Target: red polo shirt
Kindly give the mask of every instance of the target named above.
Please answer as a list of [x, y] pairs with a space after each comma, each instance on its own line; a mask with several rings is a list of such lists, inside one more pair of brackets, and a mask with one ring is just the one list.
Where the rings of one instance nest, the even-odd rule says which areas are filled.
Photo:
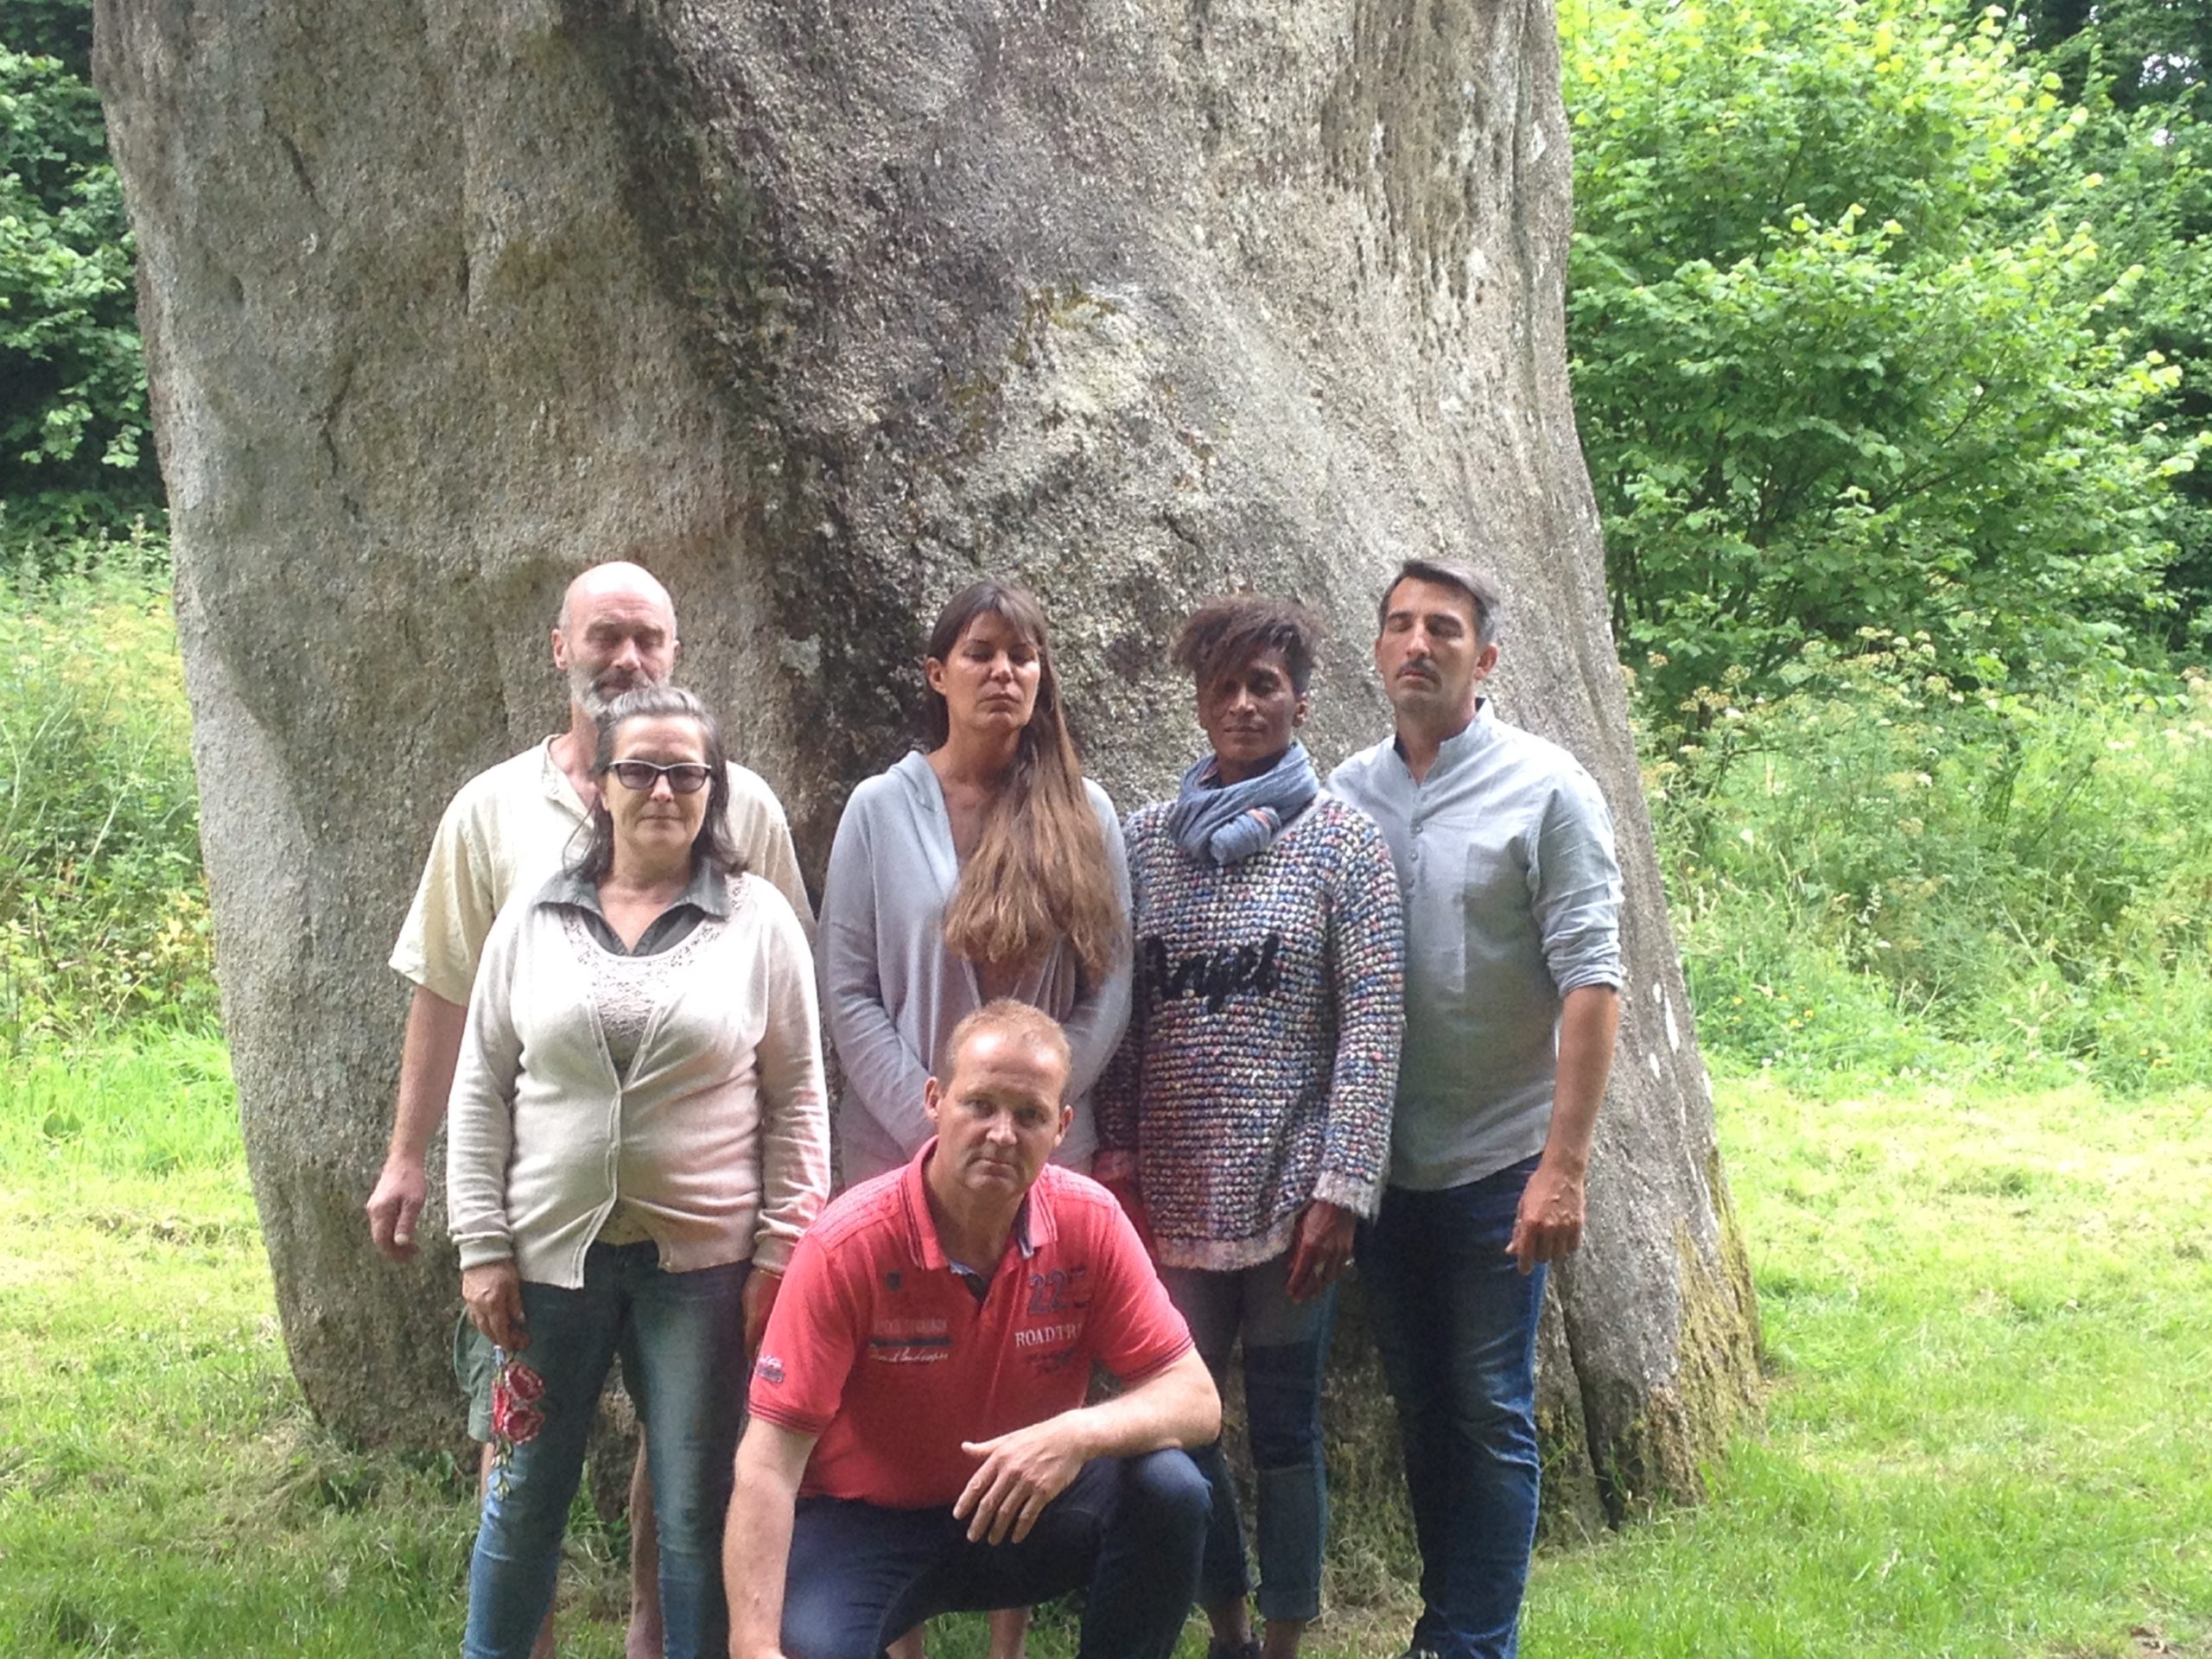
[[800, 1241], [771, 1315], [749, 1391], [752, 1414], [817, 1440], [801, 1491], [899, 1508], [949, 1507], [978, 1465], [959, 1443], [991, 1439], [1084, 1404], [1094, 1361], [1126, 1381], [1143, 1378], [1188, 1351], [1192, 1341], [1116, 1198], [1090, 1179], [1048, 1164], [1027, 1196], [1022, 1215], [981, 1300], [943, 1252], [925, 1192], [923, 1170], [934, 1140], [908, 1166], [858, 1185], [834, 1202]]

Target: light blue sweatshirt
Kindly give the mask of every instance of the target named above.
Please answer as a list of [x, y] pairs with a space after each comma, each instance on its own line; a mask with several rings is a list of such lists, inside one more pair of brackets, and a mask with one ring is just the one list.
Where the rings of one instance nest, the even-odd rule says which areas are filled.
[[[983, 1001], [975, 964], [952, 954], [944, 937], [944, 916], [957, 888], [959, 868], [941, 785], [925, 756], [918, 751], [855, 789], [840, 822], [825, 878], [817, 936], [824, 1021], [842, 1071], [843, 1089], [833, 1124], [847, 1184], [897, 1167], [912, 1157], [929, 1136], [923, 1090], [955, 1025]], [[1074, 951], [1064, 943], [1007, 993], [1061, 1020], [1073, 1052], [1069, 1090], [1076, 1117], [1053, 1161], [1086, 1170], [1096, 1144], [1088, 1094], [1120, 1040], [1128, 1014], [1131, 979], [1127, 950], [1102, 983], [1089, 984]], [[1116, 893], [1125, 916], [1131, 899], [1120, 822], [1105, 791], [1086, 779], [1085, 791], [1098, 817]]]

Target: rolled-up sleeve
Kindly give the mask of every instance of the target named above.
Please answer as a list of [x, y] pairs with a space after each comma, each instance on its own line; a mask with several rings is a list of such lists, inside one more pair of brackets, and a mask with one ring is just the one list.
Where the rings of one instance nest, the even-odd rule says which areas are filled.
[[1583, 773], [1561, 779], [1551, 796], [1540, 824], [1533, 877], [1533, 911], [1547, 965], [1560, 995], [1592, 984], [1621, 988], [1625, 975], [1619, 937], [1623, 889], [1611, 815], [1594, 782]]

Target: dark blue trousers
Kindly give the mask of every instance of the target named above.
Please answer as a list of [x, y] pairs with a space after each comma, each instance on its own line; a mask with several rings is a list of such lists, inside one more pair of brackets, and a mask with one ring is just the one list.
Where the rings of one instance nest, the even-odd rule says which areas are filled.
[[1170, 1659], [1193, 1601], [1209, 1505], [1207, 1484], [1186, 1453], [1169, 1450], [1132, 1458], [1094, 1459], [1049, 1507], [1021, 1543], [971, 1543], [950, 1509], [891, 1510], [856, 1500], [805, 1497], [797, 1504], [780, 1640], [788, 1659], [878, 1659], [887, 1645], [916, 1624], [942, 1612], [1027, 1606], [1087, 1587], [1078, 1659]]

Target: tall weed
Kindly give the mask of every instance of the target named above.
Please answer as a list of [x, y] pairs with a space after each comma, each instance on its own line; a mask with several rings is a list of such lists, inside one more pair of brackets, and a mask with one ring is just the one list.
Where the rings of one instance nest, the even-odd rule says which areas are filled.
[[149, 1015], [188, 1026], [208, 1026], [215, 1013], [207, 907], [199, 861], [197, 798], [189, 757], [188, 717], [166, 582], [156, 573], [112, 563], [94, 569], [0, 593], [0, 1040], [12, 1051], [51, 1037], [78, 1037]]
[[1647, 756], [1646, 774], [1704, 1037], [1722, 1063], [1820, 1072], [1974, 1075], [2028, 1081], [2085, 1074], [2122, 1090], [2212, 1080], [2212, 683], [2193, 672], [2159, 694], [2086, 685], [2064, 697], [1963, 690], [1936, 672], [1927, 641], [1867, 629], [1855, 654], [1816, 645], [1799, 658], [1788, 696], [1735, 702], [1725, 685], [1672, 712], [1673, 744]]

